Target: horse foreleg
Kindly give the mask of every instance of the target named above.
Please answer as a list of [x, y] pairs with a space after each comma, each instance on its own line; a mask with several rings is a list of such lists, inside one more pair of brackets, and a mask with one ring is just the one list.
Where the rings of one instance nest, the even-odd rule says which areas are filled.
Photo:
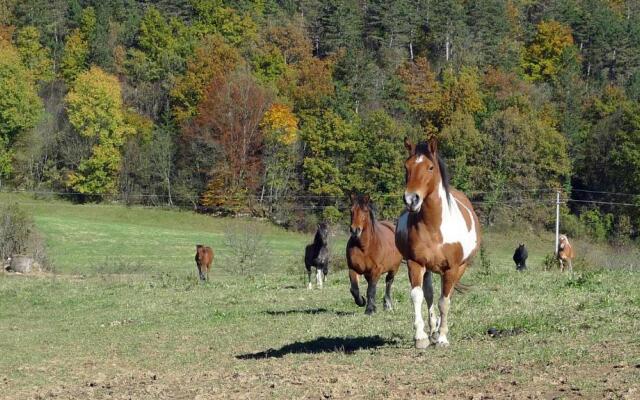
[[309, 266], [305, 266], [307, 270], [308, 282], [307, 288], [310, 290], [312, 289], [311, 274], [311, 267]]
[[320, 288], [320, 290], [323, 286], [323, 281], [324, 283], [323, 276], [322, 267], [316, 267], [316, 280], [318, 288]]
[[425, 268], [421, 265], [412, 261], [408, 261], [408, 269], [411, 288], [410, 294], [414, 310], [415, 345], [416, 348], [421, 349], [427, 348], [429, 344], [428, 337], [424, 330], [424, 323], [422, 315], [422, 303], [424, 299], [424, 295], [422, 287]]
[[560, 271], [563, 272], [564, 270], [563, 260], [560, 257], [559, 261], [560, 267]]
[[437, 340], [437, 336], [438, 326], [433, 298], [434, 296], [432, 281], [432, 272], [428, 270], [425, 274], [425, 278], [423, 284], [423, 291], [427, 304], [428, 308], [429, 338], [431, 343], [435, 344]]
[[359, 307], [363, 307], [367, 304], [365, 298], [360, 295], [359, 290], [359, 274], [354, 271], [350, 269], [349, 272], [350, 283], [351, 283], [350, 291], [356, 303]]
[[367, 277], [367, 284], [368, 282], [367, 291], [367, 306], [364, 314], [370, 315], [376, 312], [376, 304], [375, 306], [376, 296], [377, 282], [380, 277], [375, 275]]
[[392, 295], [392, 286], [394, 279], [395, 276], [393, 272], [388, 272], [390, 273], [387, 273], [385, 282], [386, 282], [385, 290], [384, 305], [384, 309], [387, 310], [392, 310], [393, 308]]
[[448, 331], [448, 314], [450, 306], [452, 292], [455, 286], [463, 274], [466, 268], [466, 264], [462, 264], [457, 268], [451, 268], [442, 275], [442, 285], [441, 296], [439, 302], [440, 319], [439, 334], [436, 344], [439, 346], [448, 346], [449, 344], [447, 337]]

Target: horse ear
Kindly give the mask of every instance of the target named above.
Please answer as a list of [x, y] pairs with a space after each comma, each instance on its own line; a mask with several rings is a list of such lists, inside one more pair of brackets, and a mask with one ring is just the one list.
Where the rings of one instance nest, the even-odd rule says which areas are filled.
[[355, 192], [352, 192], [350, 195], [351, 205], [355, 204], [356, 200], [356, 196]]
[[437, 155], [437, 141], [435, 137], [434, 137], [430, 139], [428, 144], [429, 150], [432, 155]]
[[410, 155], [414, 153], [415, 147], [415, 146], [408, 137], [405, 137], [404, 141], [404, 145]]

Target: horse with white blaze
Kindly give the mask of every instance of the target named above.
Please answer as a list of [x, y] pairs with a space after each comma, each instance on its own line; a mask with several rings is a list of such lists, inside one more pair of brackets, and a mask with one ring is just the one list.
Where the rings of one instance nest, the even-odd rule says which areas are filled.
[[[425, 348], [432, 344], [448, 347], [448, 315], [453, 289], [460, 286], [459, 281], [480, 245], [481, 238], [479, 221], [468, 198], [462, 193], [449, 186], [446, 168], [437, 151], [437, 143], [435, 139], [415, 145], [405, 138], [405, 146], [408, 152], [408, 157], [405, 162], [406, 176], [406, 186], [403, 198], [407, 210], [399, 217], [396, 232], [396, 244], [402, 255], [407, 261], [414, 312], [415, 344], [416, 348]], [[441, 296], [439, 300], [439, 322], [436, 316], [433, 301], [432, 273], [441, 275]], [[422, 315], [422, 304], [425, 299], [428, 307], [428, 321], [429, 335], [424, 331], [425, 326]]]

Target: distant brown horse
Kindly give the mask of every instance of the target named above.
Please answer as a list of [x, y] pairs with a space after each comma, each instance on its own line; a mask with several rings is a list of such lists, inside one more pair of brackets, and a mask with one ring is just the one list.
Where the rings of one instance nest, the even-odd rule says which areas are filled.
[[[445, 165], [439, 157], [435, 139], [427, 143], [423, 142], [415, 145], [405, 138], [405, 146], [408, 151], [408, 157], [405, 162], [406, 176], [406, 189], [403, 197], [407, 210], [400, 216], [396, 231], [396, 243], [403, 256], [407, 261], [415, 319], [414, 323], [416, 348], [425, 348], [431, 344], [448, 347], [448, 314], [452, 292], [462, 276], [470, 260], [480, 246], [480, 224], [471, 204], [467, 197], [462, 193], [449, 187]], [[437, 323], [433, 301], [432, 272], [441, 275], [441, 296], [439, 301], [440, 323]], [[426, 298], [428, 308], [429, 335], [425, 334], [422, 314], [422, 302]]]
[[[391, 295], [392, 283], [402, 261], [402, 257], [395, 245], [395, 226], [389, 221], [377, 221], [368, 195], [358, 197], [351, 194], [351, 223], [350, 228], [351, 236], [347, 244], [346, 253], [351, 285], [351, 292], [357, 305], [361, 307], [366, 305], [365, 314], [371, 314], [376, 311], [375, 300], [377, 283], [381, 275], [386, 273], [386, 287], [384, 301], [384, 308], [389, 310], [393, 307]], [[366, 303], [359, 291], [359, 275], [363, 275], [368, 283]]]
[[197, 267], [199, 274], [200, 280], [204, 281], [208, 279], [210, 268], [213, 261], [214, 255], [213, 249], [210, 247], [202, 245], [196, 245], [196, 252], [195, 259]]
[[566, 235], [560, 235], [559, 239], [559, 243], [557, 252], [557, 256], [560, 264], [560, 271], [563, 272], [564, 270], [564, 262], [568, 263], [569, 272], [572, 272], [572, 260], [575, 256], [574, 251]]

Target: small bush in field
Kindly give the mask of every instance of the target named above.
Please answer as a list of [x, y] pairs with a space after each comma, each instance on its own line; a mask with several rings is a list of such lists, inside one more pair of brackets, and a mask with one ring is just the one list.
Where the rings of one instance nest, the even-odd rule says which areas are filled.
[[260, 227], [244, 223], [230, 224], [225, 228], [225, 243], [229, 250], [231, 260], [231, 264], [240, 274], [245, 275], [255, 272], [257, 266], [269, 265], [271, 253], [269, 244], [263, 231]]
[[480, 250], [480, 258], [482, 274], [489, 275], [491, 274], [491, 262], [487, 253], [484, 245], [481, 245]]
[[553, 254], [547, 254], [543, 260], [543, 269], [546, 271], [555, 269], [559, 269], [559, 263], [557, 258], [555, 254], [551, 253]]
[[50, 270], [51, 266], [47, 258], [46, 251], [43, 238], [36, 230], [33, 222], [30, 216], [16, 204], [0, 206], [0, 260], [5, 260], [16, 255], [25, 255], [30, 257], [39, 264], [40, 268], [44, 270]]

